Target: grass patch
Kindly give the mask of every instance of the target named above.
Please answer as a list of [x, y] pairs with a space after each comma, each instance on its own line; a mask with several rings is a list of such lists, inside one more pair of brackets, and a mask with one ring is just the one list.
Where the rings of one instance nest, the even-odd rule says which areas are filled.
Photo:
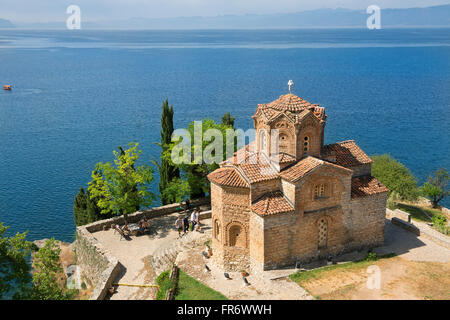
[[206, 286], [195, 279], [191, 277], [181, 270], [180, 269], [179, 276], [178, 289], [176, 295], [175, 300], [228, 300], [225, 296], [218, 292]]
[[173, 281], [170, 280], [170, 269], [166, 271], [162, 272], [158, 277], [156, 281], [160, 288], [159, 289], [156, 296], [156, 300], [165, 300], [166, 293], [169, 289], [173, 287], [174, 285]]
[[[431, 222], [431, 219], [425, 214], [423, 212], [419, 207], [412, 205], [401, 203], [397, 203], [396, 206], [397, 208], [410, 214], [411, 214], [411, 218], [419, 221], [426, 222]], [[433, 213], [429, 213], [427, 210], [423, 209], [425, 211], [432, 217]]]
[[[181, 270], [179, 270], [179, 274], [177, 290], [175, 294], [175, 300], [227, 300], [227, 298], [220, 293], [204, 285], [195, 279], [191, 277]], [[175, 285], [170, 279], [170, 269], [160, 274], [157, 279], [157, 283], [160, 287], [156, 296], [156, 300], [165, 300], [166, 292]]]
[[[433, 222], [433, 228], [443, 234], [448, 235], [450, 234], [450, 228], [446, 224], [446, 220], [442, 223], [437, 223], [435, 218], [440, 217], [445, 217], [445, 215], [439, 210], [418, 205], [401, 203], [395, 203], [395, 207], [410, 214], [412, 219], [419, 221], [428, 223]], [[426, 214], [423, 213], [426, 212]]]
[[306, 282], [314, 279], [315, 280], [322, 278], [327, 272], [338, 269], [339, 270], [355, 270], [365, 268], [373, 264], [373, 262], [381, 259], [390, 258], [395, 256], [395, 254], [388, 254], [377, 257], [372, 253], [368, 255], [368, 257], [362, 260], [351, 262], [327, 266], [320, 268], [308, 271], [303, 272], [299, 271], [289, 276], [291, 280], [292, 280], [298, 284], [301, 285]]

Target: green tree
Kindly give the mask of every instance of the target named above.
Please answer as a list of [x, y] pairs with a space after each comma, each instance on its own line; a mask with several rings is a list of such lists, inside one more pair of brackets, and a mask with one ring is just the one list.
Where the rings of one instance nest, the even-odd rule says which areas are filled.
[[[212, 119], [202, 119], [200, 130], [201, 137], [195, 138], [194, 133], [196, 126], [195, 122], [191, 122], [186, 129], [190, 139], [191, 145], [187, 148], [190, 148], [191, 157], [184, 153], [180, 155], [174, 149], [184, 142], [178, 140], [171, 143], [169, 147], [163, 154], [163, 158], [169, 161], [174, 165], [173, 156], [175, 159], [178, 167], [185, 173], [186, 179], [189, 185], [190, 197], [194, 199], [204, 197], [210, 187], [207, 175], [218, 168], [220, 162], [226, 159], [226, 151], [227, 147], [226, 130], [232, 129], [229, 125], [221, 124], [216, 124]], [[202, 157], [207, 150], [211, 157], [216, 157], [216, 151], [209, 149], [217, 137], [205, 138], [205, 132], [211, 129], [216, 129], [222, 140], [222, 157], [217, 153], [218, 160], [207, 164]], [[236, 149], [236, 145], [233, 141], [234, 145], [232, 145], [234, 152]], [[196, 155], [200, 155], [201, 159], [197, 159]]]
[[88, 190], [90, 199], [96, 201], [96, 205], [101, 209], [100, 214], [109, 214], [112, 212], [117, 215], [124, 215], [126, 220], [127, 215], [140, 209], [141, 206], [150, 206], [155, 198], [154, 194], [148, 190], [148, 185], [153, 179], [153, 169], [148, 165], [134, 166], [142, 151], [138, 149], [138, 143], [130, 143], [127, 150], [114, 151], [115, 158], [114, 165], [110, 163], [98, 163], [92, 174], [92, 180], [89, 184]]
[[169, 203], [179, 203], [183, 201], [190, 195], [191, 191], [190, 186], [188, 182], [179, 178], [173, 179], [175, 180], [170, 181], [166, 188], [163, 191], [163, 195], [168, 199]]
[[30, 255], [32, 243], [26, 240], [26, 233], [17, 233], [16, 235], [9, 237], [6, 236], [6, 232], [9, 228], [0, 222], [0, 300], [6, 298], [20, 299], [27, 296], [31, 281], [30, 266], [28, 263], [27, 259]]
[[229, 127], [234, 128], [235, 118], [236, 117], [231, 117], [231, 116], [230, 112], [226, 112], [228, 113], [225, 113], [221, 120], [221, 123], [226, 126]]
[[[97, 206], [98, 198], [91, 199], [89, 193], [84, 191], [84, 190], [81, 186], [80, 189], [74, 200], [74, 207], [73, 207], [75, 222], [76, 226], [79, 226], [91, 223], [103, 219], [108, 219], [116, 215], [111, 211], [107, 213], [102, 214], [101, 209]], [[98, 175], [98, 171], [94, 174]]]
[[68, 300], [73, 298], [76, 294], [76, 290], [72, 290], [66, 289], [65, 285], [63, 269], [60, 263], [60, 256], [61, 250], [57, 242], [53, 238], [48, 240], [45, 244], [35, 255], [33, 259], [33, 267], [34, 271], [33, 276], [33, 284], [31, 291], [30, 298], [34, 300]]
[[156, 160], [154, 162], [158, 169], [160, 178], [159, 187], [161, 201], [163, 205], [171, 203], [172, 199], [168, 193], [164, 191], [168, 186], [171, 181], [180, 177], [180, 171], [176, 166], [172, 165], [170, 161], [162, 157], [163, 153], [168, 149], [171, 142], [172, 135], [174, 131], [173, 118], [174, 113], [173, 106], [169, 106], [167, 98], [163, 103], [162, 107], [161, 124], [161, 142], [158, 144], [161, 148], [161, 162], [160, 166]]
[[83, 188], [81, 186], [80, 189], [78, 193], [75, 197], [74, 202], [73, 209], [75, 221], [76, 226], [80, 226], [89, 223], [87, 208], [88, 197]]
[[448, 182], [450, 177], [446, 169], [440, 169], [436, 171], [435, 176], [429, 176], [428, 181], [423, 185], [421, 189], [421, 193], [431, 201], [433, 208], [437, 208], [439, 203], [442, 199], [450, 194], [450, 190], [448, 188]]
[[387, 154], [372, 156], [373, 163], [372, 164], [372, 175], [380, 181], [390, 189], [391, 193], [395, 191], [399, 198], [399, 199], [413, 201], [418, 199], [419, 191], [417, 184], [417, 180], [406, 166], [396, 160]]

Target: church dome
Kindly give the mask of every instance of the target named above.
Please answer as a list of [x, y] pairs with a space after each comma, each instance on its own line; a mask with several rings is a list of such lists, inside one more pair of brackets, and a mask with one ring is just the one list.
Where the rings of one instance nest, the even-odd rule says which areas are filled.
[[321, 107], [317, 104], [313, 104], [291, 93], [285, 95], [281, 95], [278, 99], [266, 104], [259, 104], [255, 114], [253, 118], [257, 117], [257, 115], [261, 113], [264, 114], [266, 119], [270, 121], [276, 118], [281, 114], [285, 114], [287, 117], [291, 118], [292, 121], [296, 122], [300, 121], [310, 110], [319, 120], [325, 120], [326, 118], [325, 112], [323, 107]]
[[279, 111], [284, 111], [297, 112], [302, 111], [305, 109], [313, 108], [319, 105], [313, 104], [291, 93], [285, 95], [281, 95], [277, 100], [273, 101], [268, 104], [262, 105]]

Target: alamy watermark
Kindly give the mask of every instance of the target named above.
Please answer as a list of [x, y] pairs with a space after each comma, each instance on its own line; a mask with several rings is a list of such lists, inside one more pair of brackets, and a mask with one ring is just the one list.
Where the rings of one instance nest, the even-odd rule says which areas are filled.
[[379, 6], [375, 5], [371, 5], [366, 9], [367, 14], [372, 14], [367, 18], [366, 25], [367, 23], [367, 28], [371, 30], [376, 29], [381, 29], [381, 9]]
[[[202, 121], [193, 121], [193, 135], [188, 129], [176, 129], [172, 135], [172, 142], [175, 144], [171, 152], [171, 159], [174, 164], [219, 164], [226, 159], [233, 158], [234, 163], [260, 164], [262, 169], [268, 166], [269, 162], [274, 165], [278, 165], [279, 155], [279, 147], [278, 140], [279, 134], [278, 129], [273, 129], [269, 130], [263, 129], [250, 129], [246, 130], [240, 129], [235, 130], [230, 128], [223, 131], [213, 128], [208, 129], [203, 132], [202, 125]], [[266, 170], [261, 170], [261, 174], [268, 174]], [[255, 141], [255, 143], [249, 144], [245, 141]], [[256, 141], [260, 149], [256, 150]]]
[[75, 5], [71, 5], [67, 7], [66, 12], [66, 13], [71, 15], [66, 19], [66, 25], [67, 29], [72, 30], [77, 29], [81, 29], [81, 10], [79, 6]]
[[366, 273], [370, 275], [369, 276], [366, 282], [366, 285], [368, 289], [373, 290], [379, 290], [381, 287], [381, 272], [380, 268], [376, 265], [371, 265], [367, 268]]

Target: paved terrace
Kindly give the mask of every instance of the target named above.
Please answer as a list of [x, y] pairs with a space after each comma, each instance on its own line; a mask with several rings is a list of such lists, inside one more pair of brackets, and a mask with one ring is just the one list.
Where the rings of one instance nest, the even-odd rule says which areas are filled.
[[[172, 253], [167, 248], [178, 247], [175, 256], [179, 255], [176, 262], [185, 272], [231, 299], [308, 299], [312, 298], [307, 292], [285, 277], [297, 270], [295, 268], [267, 271], [259, 275], [251, 275], [247, 278], [252, 285], [246, 286], [240, 273], [229, 273], [233, 280], [226, 280], [222, 271], [201, 255], [205, 247], [203, 242], [211, 236], [211, 219], [202, 220], [204, 233], [194, 231], [178, 240], [178, 233], [174, 227], [174, 223], [179, 213], [169, 215], [152, 219], [152, 234], [134, 237], [130, 241], [120, 240], [120, 235], [111, 230], [95, 232], [93, 235], [116, 257], [124, 267], [122, 273], [116, 282], [131, 284], [154, 284], [155, 276], [150, 264], [151, 256], [155, 254], [159, 260]], [[386, 220], [385, 237], [385, 245], [374, 250], [377, 254], [394, 253], [407, 260], [422, 261], [450, 262], [450, 250], [422, 236], [417, 236], [397, 226]], [[152, 288], [146, 288], [119, 286], [115, 294], [109, 299], [152, 299], [154, 292]], [[364, 258], [367, 253], [362, 251], [345, 255], [339, 258], [340, 262]], [[324, 262], [320, 262], [315, 265], [301, 266], [308, 269], [320, 266]], [[211, 271], [206, 271], [205, 264], [209, 266]], [[177, 245], [184, 242], [183, 246]], [[161, 265], [158, 271], [162, 271]]]
[[[120, 235], [112, 229], [93, 233], [93, 236], [109, 251], [116, 257], [123, 266], [121, 276], [114, 282], [127, 284], [150, 285], [155, 284], [155, 275], [150, 265], [151, 256], [160, 249], [174, 243], [179, 239], [178, 232], [175, 228], [174, 224], [178, 216], [185, 216], [177, 212], [169, 215], [150, 219], [151, 231], [148, 235], [132, 236], [130, 240], [121, 239]], [[109, 298], [113, 300], [152, 299], [154, 292], [154, 288], [147, 288], [127, 286], [118, 286], [116, 293]], [[203, 236], [200, 232], [194, 231], [187, 237], [191, 240]], [[200, 222], [207, 228], [210, 224], [211, 219], [205, 219]]]

